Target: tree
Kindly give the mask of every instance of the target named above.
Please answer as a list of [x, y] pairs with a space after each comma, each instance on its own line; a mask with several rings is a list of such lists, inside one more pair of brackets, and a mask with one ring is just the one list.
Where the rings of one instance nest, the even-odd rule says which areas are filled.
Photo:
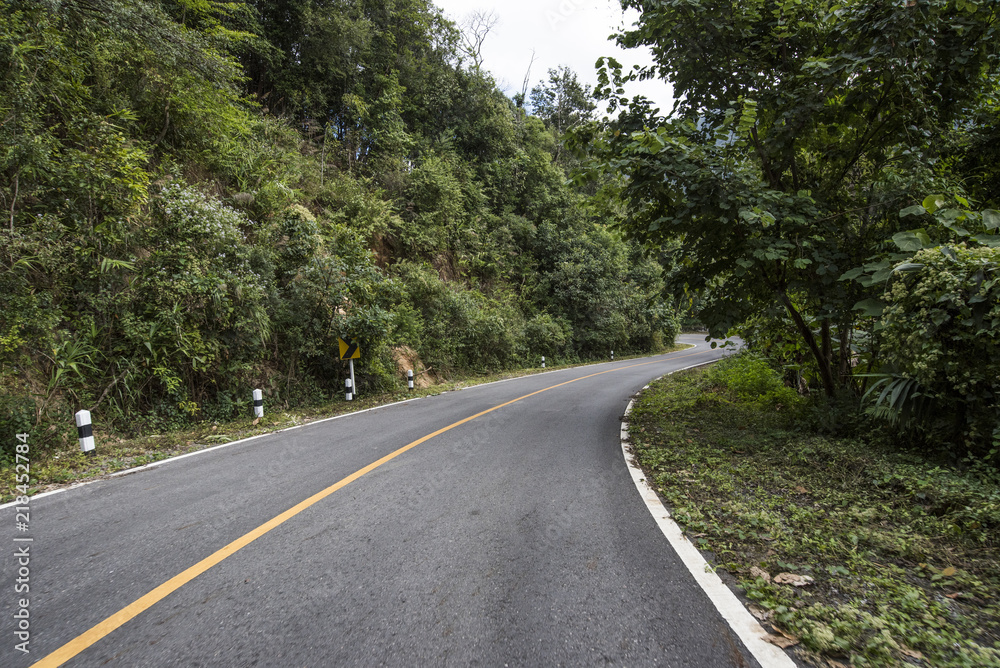
[[548, 71], [548, 82], [542, 82], [531, 90], [530, 98], [533, 113], [542, 119], [559, 136], [574, 127], [592, 119], [597, 105], [592, 98], [590, 86], [580, 84], [574, 71], [566, 66], [560, 66]]
[[434, 368], [499, 369], [523, 363], [526, 341], [552, 355], [605, 355], [608, 342], [620, 349], [651, 350], [667, 337], [655, 266], [604, 228], [605, 212], [590, 208], [584, 193], [567, 184], [556, 129], [508, 100], [488, 75], [462, 65], [459, 31], [427, 0], [0, 0], [0, 347], [0, 415], [9, 407], [40, 422], [77, 408], [100, 409], [99, 418], [129, 429], [163, 429], [200, 419], [230, 418], [245, 409], [247, 386], [270, 388], [271, 399], [289, 404], [328, 397], [343, 369], [334, 352], [338, 337], [355, 337], [367, 352], [357, 375], [364, 386], [392, 387], [394, 369], [388, 346], [413, 346]]
[[482, 47], [487, 36], [499, 22], [499, 17], [494, 10], [487, 11], [477, 10], [470, 14], [462, 21], [460, 50], [472, 61], [472, 71], [476, 74], [480, 74], [483, 60]]
[[[334, 140], [338, 165], [373, 175], [390, 171], [412, 152], [413, 131], [435, 123], [434, 112], [446, 111], [457, 86], [455, 70], [457, 31], [428, 0], [362, 0], [347, 2], [336, 0], [281, 0], [277, 2], [254, 0], [263, 35], [275, 48], [274, 52], [251, 54], [244, 59], [249, 89], [271, 113], [295, 119], [311, 139]], [[433, 110], [425, 101], [438, 102], [441, 110]]]
[[879, 365], [866, 395], [872, 399], [869, 412], [955, 452], [963, 442], [974, 455], [986, 454], [1000, 435], [996, 341], [1000, 336], [1000, 212], [990, 209], [972, 211], [966, 198], [931, 195], [920, 204], [905, 208], [899, 216], [923, 227], [894, 234], [891, 247], [865, 265], [847, 272], [841, 279], [877, 289], [878, 297], [864, 300], [857, 305], [871, 323], [871, 335], [878, 343]]
[[[985, 76], [997, 71], [997, 3], [935, 0], [831, 3], [824, 0], [734, 4], [717, 0], [625, 1], [622, 5], [642, 12], [634, 28], [618, 37], [624, 47], [650, 46], [655, 64], [622, 76], [620, 65], [610, 59], [600, 76], [599, 95], [623, 110], [596, 151], [606, 171], [618, 175], [629, 216], [624, 228], [651, 246], [680, 238], [674, 285], [714, 289], [700, 317], [718, 337], [750, 315], [777, 303], [788, 313], [828, 395], [850, 380], [851, 339], [857, 314], [851, 308], [863, 296], [857, 284], [837, 280], [846, 270], [861, 265], [876, 247], [901, 229], [899, 209], [941, 188], [949, 175], [935, 165], [940, 152], [933, 139], [954, 129], [956, 120], [977, 103]], [[651, 116], [647, 102], [623, 98], [622, 81], [653, 76], [669, 78], [679, 99], [671, 120]]]
[[985, 206], [1000, 207], [1000, 81], [984, 79], [983, 85], [984, 91], [993, 91], [986, 94], [983, 104], [974, 109], [965, 122], [960, 125], [962, 132], [956, 132], [958, 145], [955, 151], [957, 158], [955, 169], [965, 177], [965, 184], [971, 198]]

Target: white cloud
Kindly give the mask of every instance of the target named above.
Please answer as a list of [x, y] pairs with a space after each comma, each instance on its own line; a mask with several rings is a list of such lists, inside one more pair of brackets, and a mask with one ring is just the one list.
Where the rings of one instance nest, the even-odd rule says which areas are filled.
[[[509, 0], [503, 4], [480, 0], [434, 0], [434, 4], [442, 8], [448, 17], [457, 23], [476, 10], [495, 12], [500, 20], [487, 37], [482, 50], [485, 68], [491, 72], [501, 89], [509, 95], [519, 92], [534, 50], [536, 58], [530, 74], [528, 90], [547, 77], [547, 70], [563, 64], [575, 71], [581, 82], [595, 86], [597, 79], [595, 64], [600, 56], [613, 56], [628, 69], [634, 64], [645, 65], [653, 62], [647, 49], [623, 50], [607, 38], [619, 28], [631, 24], [636, 15], [623, 16], [619, 3], [611, 0]], [[641, 93], [655, 102], [663, 112], [668, 112], [673, 101], [670, 85], [662, 81], [634, 82], [627, 92], [629, 96]]]

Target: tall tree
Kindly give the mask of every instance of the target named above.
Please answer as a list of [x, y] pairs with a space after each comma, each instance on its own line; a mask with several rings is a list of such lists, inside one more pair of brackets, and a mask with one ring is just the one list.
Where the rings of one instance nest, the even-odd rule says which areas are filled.
[[[931, 191], [948, 186], [936, 164], [940, 149], [934, 139], [953, 129], [955, 120], [978, 102], [985, 74], [996, 72], [1000, 41], [997, 34], [997, 2], [931, 0], [830, 2], [826, 0], [730, 3], [719, 0], [624, 0], [623, 6], [641, 12], [635, 27], [618, 37], [624, 47], [650, 46], [655, 64], [626, 76], [613, 60], [601, 75], [600, 94], [623, 111], [600, 150], [606, 170], [622, 174], [622, 192], [629, 206], [628, 231], [653, 245], [680, 238], [676, 285], [713, 286], [713, 296], [700, 316], [717, 336], [750, 315], [778, 304], [792, 321], [828, 395], [849, 378], [850, 344], [859, 286], [838, 280], [847, 269], [860, 265], [875, 247], [901, 228], [897, 211]], [[644, 104], [623, 98], [620, 83], [626, 78], [662, 76], [673, 84], [678, 100], [672, 120], [650, 117]]]
[[277, 52], [252, 55], [245, 60], [250, 90], [270, 112], [300, 121], [309, 134], [322, 139], [329, 135], [337, 144], [342, 165], [366, 167], [369, 158], [375, 158], [371, 174], [390, 169], [389, 163], [411, 153], [412, 135], [438, 123], [424, 99], [431, 98], [446, 114], [456, 87], [455, 61], [458, 36], [455, 28], [428, 0], [280, 0], [276, 2], [254, 1], [264, 35]]
[[576, 74], [571, 68], [561, 65], [548, 71], [548, 81], [540, 83], [532, 89], [530, 97], [533, 113], [544, 120], [547, 126], [551, 128], [559, 135], [580, 124], [592, 119], [596, 104], [592, 97], [590, 85], [580, 85]]
[[481, 73], [481, 68], [483, 60], [482, 48], [487, 36], [496, 26], [499, 22], [499, 17], [494, 10], [487, 11], [477, 10], [467, 16], [461, 23], [461, 39], [460, 48], [462, 52], [472, 63], [472, 71], [477, 74]]

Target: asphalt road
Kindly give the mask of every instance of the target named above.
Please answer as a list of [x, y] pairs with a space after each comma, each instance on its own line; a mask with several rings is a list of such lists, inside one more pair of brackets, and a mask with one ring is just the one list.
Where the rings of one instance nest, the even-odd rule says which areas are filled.
[[[6, 546], [2, 551], [0, 666], [29, 666], [84, 634], [69, 653], [68, 666], [586, 666], [590, 665], [742, 667], [757, 666], [673, 553], [639, 497], [623, 461], [619, 441], [620, 418], [630, 397], [653, 377], [718, 357], [698, 336], [699, 348], [670, 355], [563, 370], [452, 392], [275, 434], [31, 501], [30, 534], [16, 532], [14, 507], [0, 511]], [[420, 443], [318, 500], [239, 549], [226, 546], [335, 483], [432, 432], [524, 396]], [[18, 566], [13, 538], [30, 535], [30, 594], [14, 593]], [[30, 600], [30, 655], [15, 650], [18, 600]], [[169, 586], [137, 607], [144, 609], [123, 624], [89, 631], [166, 582]], [[216, 563], [185, 583], [174, 577], [214, 554]]]

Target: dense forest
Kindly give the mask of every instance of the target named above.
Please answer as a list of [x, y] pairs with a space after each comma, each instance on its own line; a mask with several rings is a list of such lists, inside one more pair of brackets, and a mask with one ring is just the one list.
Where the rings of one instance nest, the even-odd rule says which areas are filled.
[[[655, 61], [647, 68], [629, 68], [605, 58], [597, 94], [619, 113], [614, 121], [575, 128], [575, 143], [591, 152], [596, 176], [616, 180], [628, 235], [663, 253], [668, 289], [696, 303], [699, 318], [717, 337], [739, 331], [749, 347], [768, 357], [792, 386], [815, 397], [824, 423], [868, 434], [877, 425], [899, 443], [947, 451], [953, 458], [1000, 458], [1000, 83], [1000, 5], [992, 0], [800, 1], [729, 3], [716, 0], [622, 1], [640, 14], [637, 22], [617, 37], [624, 47], [649, 46]], [[668, 116], [623, 95], [623, 81], [659, 77], [671, 81], [678, 101]]]
[[595, 104], [572, 71], [555, 69], [527, 96], [509, 100], [463, 45], [460, 30], [427, 0], [0, 0], [0, 204], [0, 418], [9, 434], [47, 424], [72, 424], [71, 412], [88, 408], [98, 422], [132, 434], [248, 414], [251, 388], [264, 388], [269, 404], [287, 407], [327, 400], [342, 391], [346, 365], [338, 359], [338, 337], [361, 344], [357, 383], [362, 392], [384, 391], [402, 383], [400, 359], [437, 377], [538, 365], [540, 358], [567, 361], [658, 350], [671, 343], [679, 325], [673, 302], [664, 299], [660, 265], [613, 228], [621, 208], [597, 179], [575, 186], [567, 179], [579, 160], [564, 147], [563, 132], [594, 118]]

